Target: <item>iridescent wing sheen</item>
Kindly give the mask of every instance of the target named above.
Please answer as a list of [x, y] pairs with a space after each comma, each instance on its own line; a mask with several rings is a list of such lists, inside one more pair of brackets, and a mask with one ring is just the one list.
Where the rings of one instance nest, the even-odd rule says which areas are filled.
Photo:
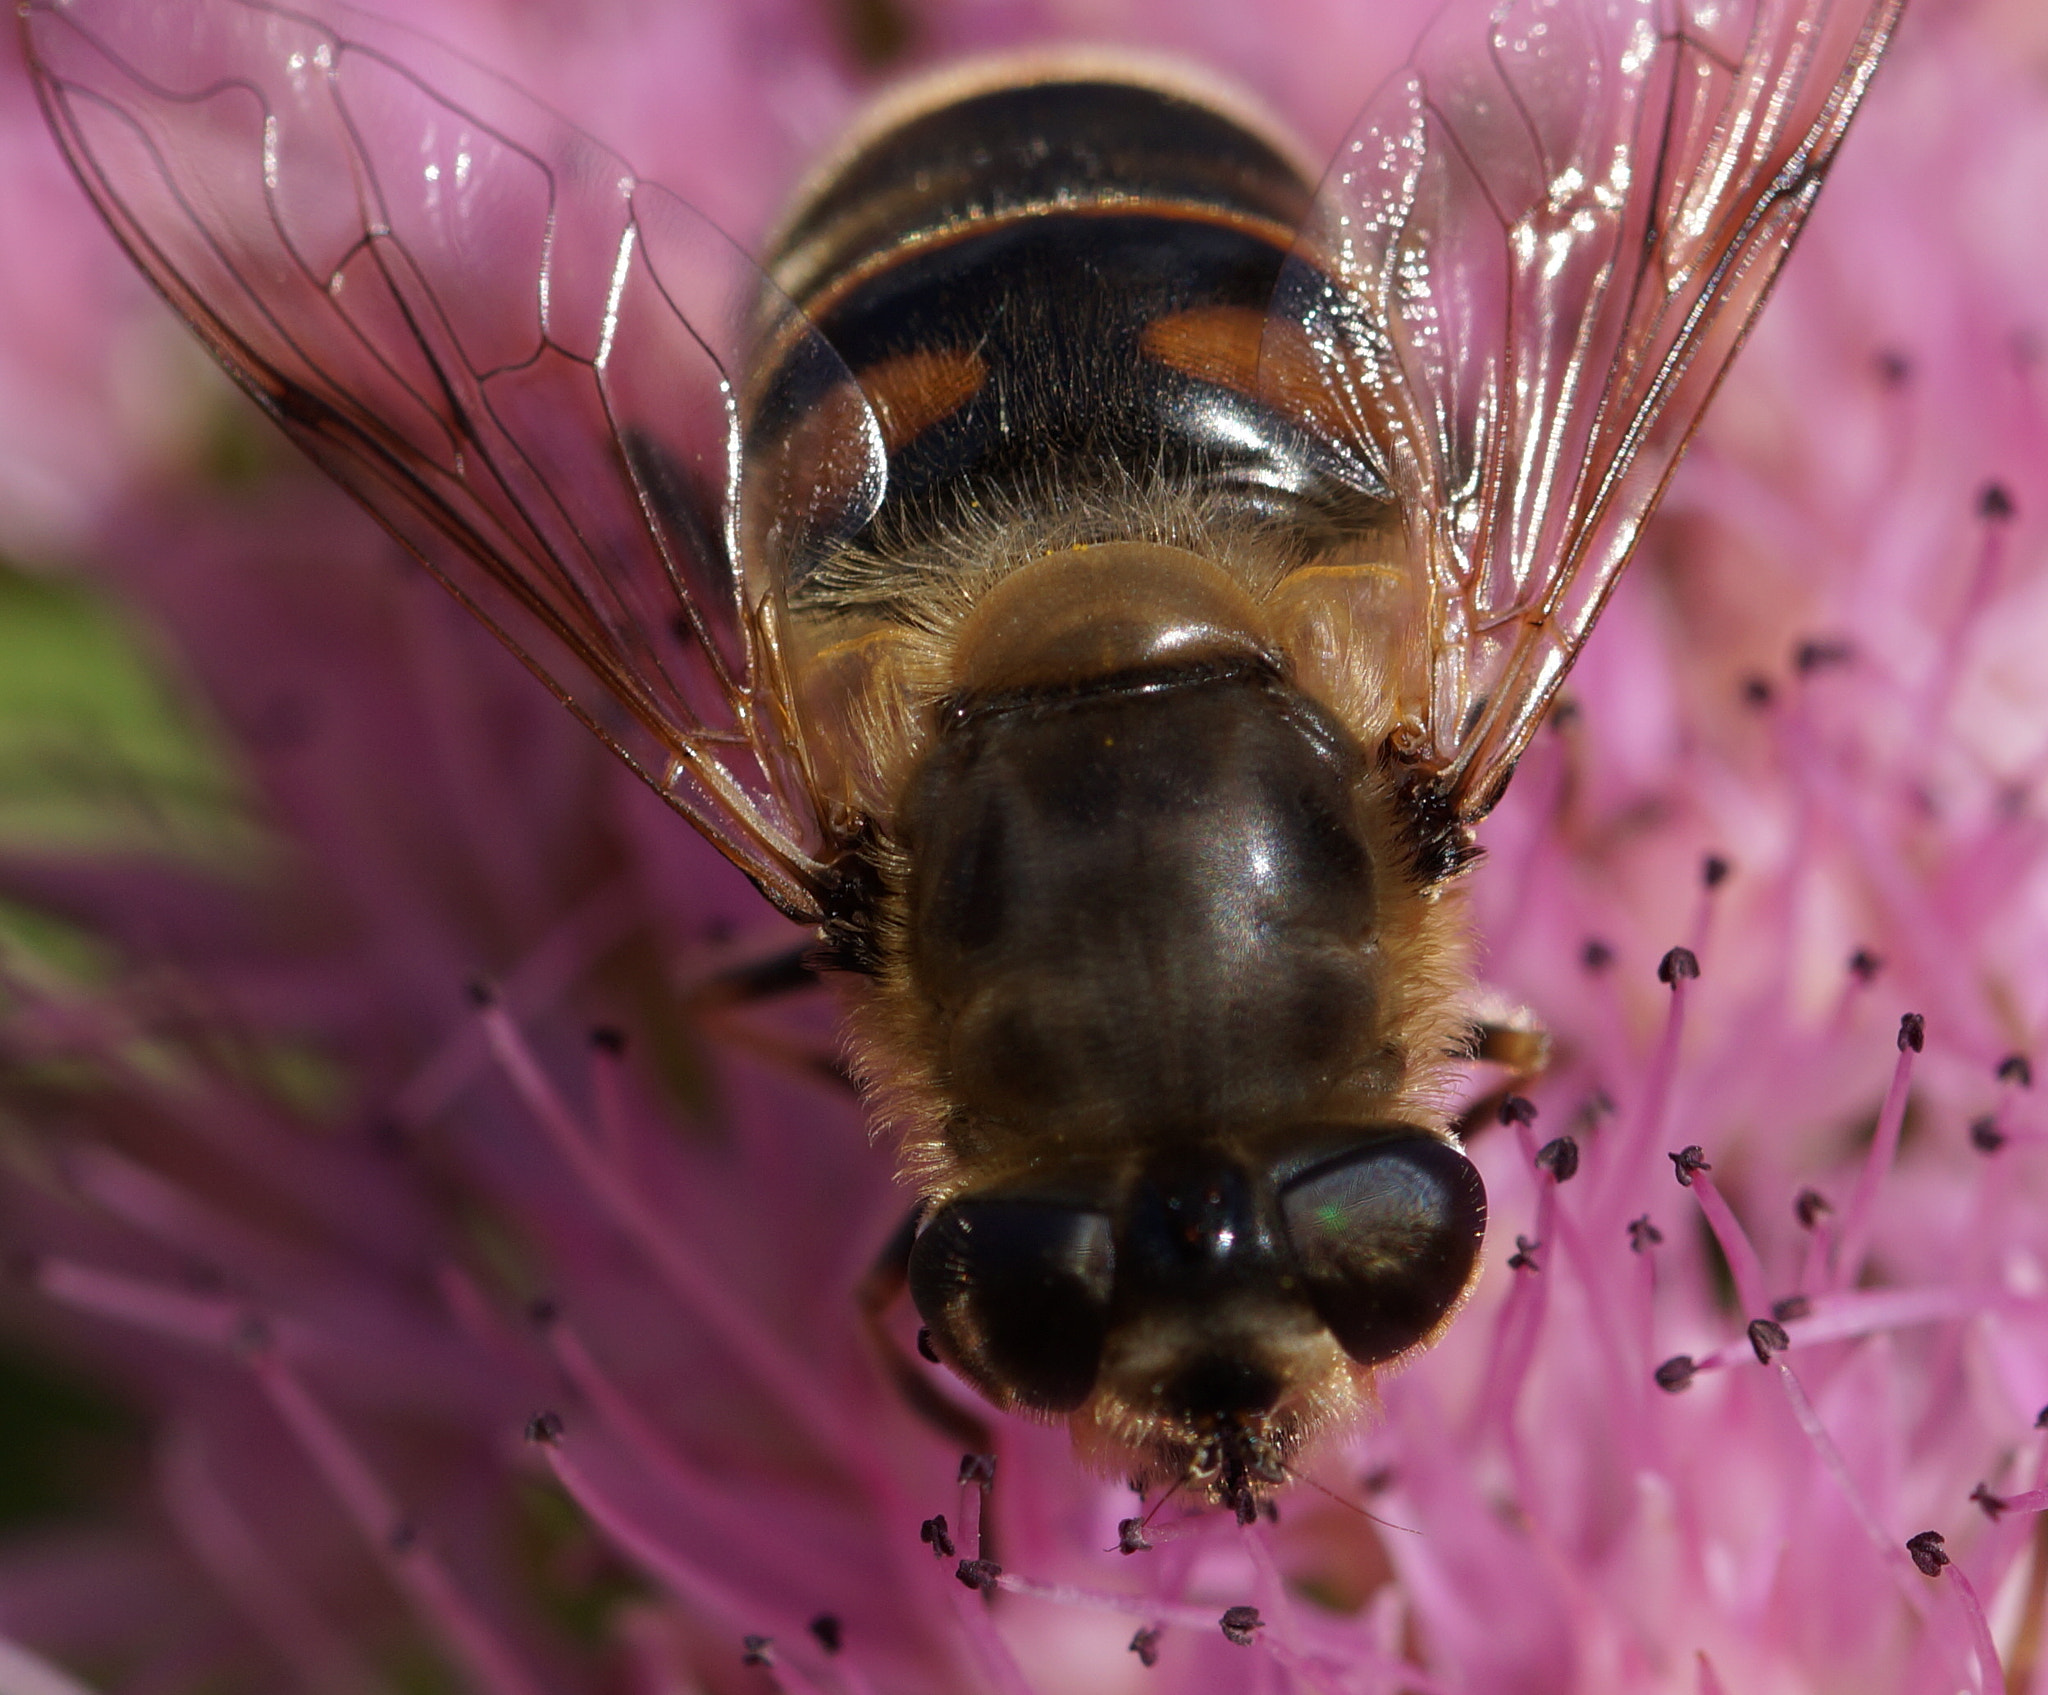
[[[799, 734], [777, 674], [773, 601], [748, 591], [736, 566], [742, 544], [795, 548], [864, 523], [881, 499], [884, 459], [872, 416], [836, 355], [708, 221], [530, 98], [441, 45], [338, 5], [314, 12], [244, 0], [32, 0], [23, 13], [28, 55], [47, 116], [81, 181], [128, 252], [242, 385], [312, 457], [356, 495], [597, 734], [791, 915], [813, 921], [829, 908], [836, 826], [811, 800]], [[801, 489], [751, 487], [742, 470], [738, 350], [765, 340], [847, 419]]]
[[1894, 27], [1904, 0], [1513, 0], [1489, 13], [1454, 10], [1371, 104], [1340, 150], [1275, 298], [1262, 351], [1262, 383], [1279, 404], [1309, 418], [1369, 478], [1395, 490], [1403, 512], [1416, 602], [1395, 742], [1452, 818], [1470, 824], [1493, 805], [1635, 545], [1639, 532], [1804, 220]]

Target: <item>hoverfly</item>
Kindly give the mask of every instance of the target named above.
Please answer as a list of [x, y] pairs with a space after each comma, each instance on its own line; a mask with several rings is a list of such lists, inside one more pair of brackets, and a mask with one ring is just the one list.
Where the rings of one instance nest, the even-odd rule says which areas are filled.
[[1357, 1409], [1375, 1371], [1430, 1342], [1476, 1276], [1486, 1197], [1447, 1119], [1466, 972], [1457, 892], [1473, 841], [1595, 618], [1809, 209], [1897, 20], [1900, 0], [1456, 0], [1362, 115], [1318, 185], [1263, 122], [1213, 90], [1098, 60], [1013, 61], [928, 81], [884, 106], [796, 203], [762, 264], [577, 129], [455, 53], [364, 14], [247, 0], [29, 0], [25, 36], [42, 103], [82, 182], [129, 253], [241, 384], [627, 762], [844, 969], [856, 1063], [919, 1200], [905, 1274], [934, 1353], [996, 1406], [1069, 1419], [1085, 1455], [1251, 1514], [1315, 1433]]

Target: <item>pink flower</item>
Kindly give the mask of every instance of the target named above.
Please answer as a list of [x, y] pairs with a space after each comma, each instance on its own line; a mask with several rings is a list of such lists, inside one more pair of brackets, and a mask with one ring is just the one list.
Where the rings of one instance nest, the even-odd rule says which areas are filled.
[[[102, 768], [96, 805], [0, 855], [0, 902], [43, 915], [0, 947], [1, 1230], [22, 1271], [0, 1308], [11, 1335], [110, 1386], [147, 1424], [147, 1460], [88, 1517], [0, 1544], [0, 1638], [119, 1690], [369, 1687], [431, 1676], [489, 1695], [560, 1689], [1603, 1691], [1983, 1690], [2027, 1687], [2040, 1653], [2048, 1356], [2048, 1123], [2031, 1083], [2047, 1018], [2048, 434], [2040, 353], [2048, 344], [2048, 96], [2012, 68], [1994, 9], [1927, 5], [1912, 15], [1794, 261], [1569, 689], [1492, 822], [1472, 886], [1489, 980], [1553, 1032], [1551, 1070], [1471, 1138], [1494, 1208], [1484, 1280], [1447, 1340], [1383, 1389], [1383, 1409], [1251, 1530], [1172, 1506], [1132, 1533], [1133, 1497], [1077, 1467], [1059, 1430], [991, 1418], [992, 1484], [900, 1397], [860, 1329], [853, 1293], [905, 1204], [836, 1074], [829, 995], [734, 1005], [724, 986], [791, 945], [790, 930], [194, 360], [71, 191], [10, 63], [0, 169], [0, 548], [32, 570], [78, 565], [147, 629], [232, 801]], [[537, 89], [748, 237], [865, 85], [845, 44], [795, 4], [523, 9], [446, 1], [436, 26]], [[1088, 31], [1187, 53], [1240, 77], [1325, 146], [1408, 41], [1416, 9], [1132, 4]], [[1079, 8], [957, 5], [917, 21], [923, 56], [1080, 32]]]

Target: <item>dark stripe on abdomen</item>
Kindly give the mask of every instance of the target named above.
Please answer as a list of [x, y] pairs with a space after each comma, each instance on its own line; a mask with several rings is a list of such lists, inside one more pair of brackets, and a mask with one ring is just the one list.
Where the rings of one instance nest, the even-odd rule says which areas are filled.
[[1134, 199], [1184, 205], [1292, 231], [1309, 212], [1310, 186], [1282, 153], [1235, 121], [1194, 99], [1136, 83], [1084, 77], [991, 88], [922, 112], [869, 141], [802, 206], [780, 239], [770, 267], [800, 304], [807, 305], [850, 272], [902, 243], [1029, 208]]

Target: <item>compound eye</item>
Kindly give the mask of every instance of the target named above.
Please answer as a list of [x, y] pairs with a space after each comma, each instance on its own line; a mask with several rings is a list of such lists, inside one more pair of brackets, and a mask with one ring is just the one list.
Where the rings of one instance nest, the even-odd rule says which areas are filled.
[[1462, 1296], [1473, 1274], [1484, 1234], [1486, 1203], [1483, 1185], [1472, 1163], [1446, 1142], [1421, 1132], [1397, 1131], [1326, 1160], [1290, 1182], [1280, 1194], [1280, 1211], [1316, 1312], [1347, 1353], [1361, 1364], [1379, 1363], [1403, 1353], [1428, 1337]]
[[914, 1303], [940, 1353], [995, 1402], [1065, 1413], [1081, 1406], [1093, 1388], [1106, 1336], [1115, 1257], [1109, 1218], [1102, 1213], [1047, 1200], [969, 1198], [944, 1207], [919, 1234], [910, 1255], [909, 1280]]

